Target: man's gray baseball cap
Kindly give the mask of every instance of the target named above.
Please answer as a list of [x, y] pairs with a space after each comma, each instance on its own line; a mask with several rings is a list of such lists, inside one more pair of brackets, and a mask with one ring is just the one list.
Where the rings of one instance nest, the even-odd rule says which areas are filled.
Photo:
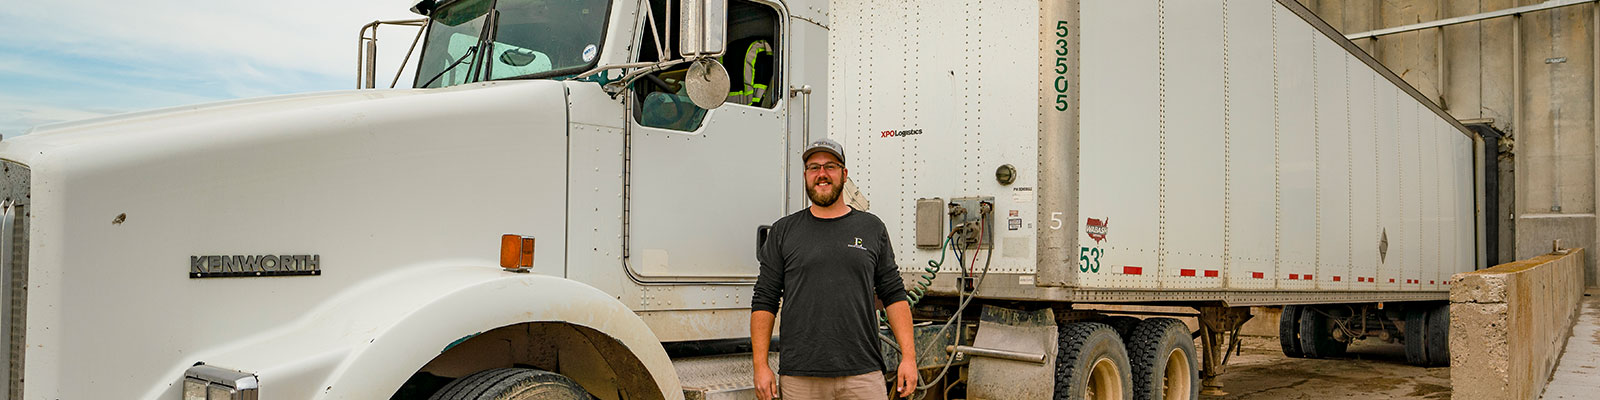
[[843, 153], [843, 146], [837, 142], [830, 139], [823, 138], [812, 142], [802, 154], [802, 161], [808, 160], [810, 156], [817, 152], [826, 152], [835, 156], [841, 164], [846, 162]]

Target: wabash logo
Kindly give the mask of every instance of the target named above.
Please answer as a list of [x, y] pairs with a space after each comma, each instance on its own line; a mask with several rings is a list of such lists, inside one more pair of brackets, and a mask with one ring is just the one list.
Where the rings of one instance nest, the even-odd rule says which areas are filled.
[[1108, 231], [1108, 224], [1109, 218], [1103, 219], [1087, 218], [1085, 231], [1091, 239], [1095, 240], [1098, 243], [1106, 238]]
[[889, 130], [881, 131], [880, 134], [882, 138], [897, 137], [901, 137], [915, 135], [919, 135], [923, 133], [921, 129], [909, 129], [907, 130]]

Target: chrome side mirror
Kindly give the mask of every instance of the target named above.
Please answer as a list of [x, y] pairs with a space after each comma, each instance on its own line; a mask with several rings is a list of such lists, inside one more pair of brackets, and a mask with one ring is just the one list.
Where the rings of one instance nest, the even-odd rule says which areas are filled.
[[708, 110], [717, 108], [724, 104], [728, 96], [730, 85], [730, 78], [724, 66], [712, 58], [704, 58], [694, 61], [684, 75], [686, 89], [691, 100], [695, 105]]

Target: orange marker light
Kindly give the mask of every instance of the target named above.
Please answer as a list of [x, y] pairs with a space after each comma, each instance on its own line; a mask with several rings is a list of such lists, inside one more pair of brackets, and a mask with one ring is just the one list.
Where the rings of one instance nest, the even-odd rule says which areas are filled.
[[501, 267], [509, 271], [525, 271], [532, 266], [534, 257], [535, 237], [512, 234], [504, 234], [502, 238], [500, 263]]

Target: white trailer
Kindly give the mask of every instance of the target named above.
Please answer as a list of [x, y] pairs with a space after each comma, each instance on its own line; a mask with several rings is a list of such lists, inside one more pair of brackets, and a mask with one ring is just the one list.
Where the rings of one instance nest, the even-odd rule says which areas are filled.
[[[0, 347], [7, 349], [0, 390], [7, 399], [243, 399], [732, 398], [749, 394], [748, 316], [761, 226], [806, 206], [797, 153], [809, 139], [830, 136], [846, 141], [858, 203], [888, 222], [907, 281], [917, 293], [926, 398], [965, 392], [967, 398], [1192, 398], [1202, 382], [1220, 372], [1223, 337], [1249, 317], [1247, 305], [1285, 305], [1285, 349], [1293, 355], [1328, 357], [1359, 336], [1403, 338], [1419, 363], [1442, 363], [1438, 307], [1448, 274], [1478, 265], [1472, 139], [1448, 116], [1294, 2], [846, 2], [751, 0], [426, 0], [414, 3], [423, 27], [414, 89], [341, 91], [221, 102], [48, 126], [0, 141]], [[1132, 303], [1146, 313], [1200, 315], [1204, 355], [1176, 319], [1115, 316], [1106, 309]], [[946, 257], [935, 275], [922, 266]]]
[[[1008, 2], [1004, 1], [876, 3], [836, 1], [830, 33], [830, 135], [845, 141], [853, 179], [893, 234], [905, 279], [912, 283], [927, 274], [927, 260], [940, 260], [946, 234], [968, 254], [989, 252], [971, 262], [944, 262], [932, 280], [922, 280], [937, 307], [919, 308], [927, 316], [958, 314], [964, 296], [1059, 308], [1060, 303], [1131, 303], [1196, 307], [1210, 348], [1220, 348], [1231, 306], [1290, 305], [1283, 314], [1284, 351], [1293, 356], [1327, 357], [1342, 353], [1346, 342], [1370, 335], [1406, 339], [1409, 359], [1423, 365], [1447, 364], [1444, 307], [1451, 275], [1481, 267], [1475, 135], [1295, 1]], [[974, 397], [1013, 398], [1026, 394], [1004, 383], [1018, 374], [973, 374], [968, 384]], [[1143, 374], [1160, 374], [1163, 364], [1143, 365], [1135, 358], [1133, 392], [1158, 391]], [[1064, 330], [1074, 320], [1132, 324], [1096, 315], [1054, 316]], [[1121, 327], [1128, 348], [1152, 340]], [[994, 339], [996, 350], [1020, 351], [1031, 346]], [[994, 212], [979, 219], [974, 204], [989, 202]], [[1206, 381], [1221, 370], [1207, 364]], [[1056, 382], [1058, 392], [1075, 382]]]

